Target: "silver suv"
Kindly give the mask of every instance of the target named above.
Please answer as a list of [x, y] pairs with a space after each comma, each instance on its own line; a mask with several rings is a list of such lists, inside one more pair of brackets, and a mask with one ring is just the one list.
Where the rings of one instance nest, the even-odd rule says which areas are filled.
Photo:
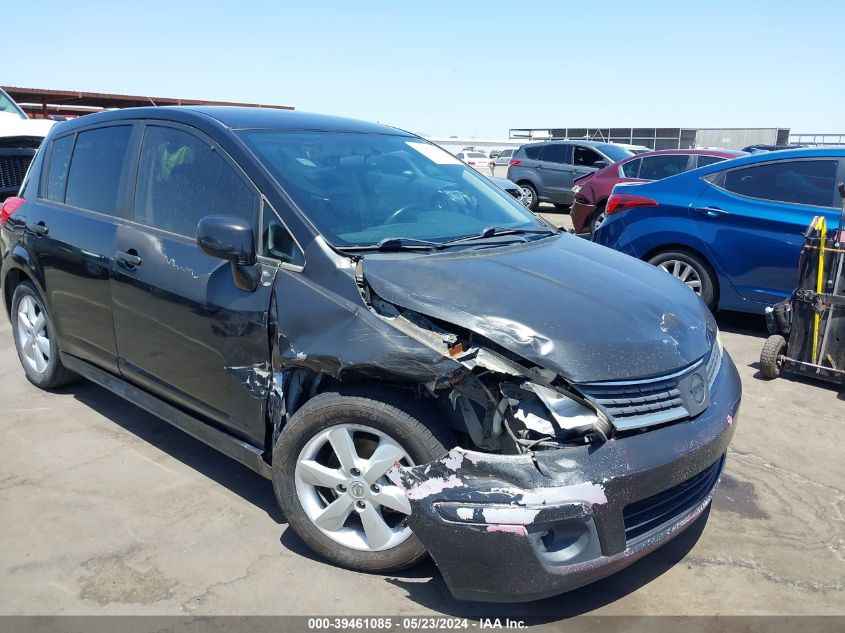
[[572, 191], [573, 181], [577, 178], [633, 155], [633, 153], [617, 144], [605, 142], [562, 140], [525, 144], [517, 150], [509, 164], [507, 178], [523, 187], [525, 199], [524, 204], [534, 211], [541, 201], [552, 202], [558, 207], [567, 207], [572, 204], [574, 196]]

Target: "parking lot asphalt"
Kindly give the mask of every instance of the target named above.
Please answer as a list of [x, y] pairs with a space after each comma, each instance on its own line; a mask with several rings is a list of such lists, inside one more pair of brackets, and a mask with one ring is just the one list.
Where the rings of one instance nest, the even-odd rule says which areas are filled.
[[[0, 531], [0, 614], [205, 614], [402, 615], [439, 613], [472, 617], [520, 617], [552, 622], [577, 614], [623, 615], [845, 614], [845, 477], [842, 454], [845, 438], [845, 392], [825, 384], [785, 378], [768, 383], [760, 378], [757, 363], [765, 335], [761, 318], [726, 313], [719, 317], [724, 343], [740, 370], [745, 394], [725, 473], [709, 513], [671, 543], [613, 577], [562, 596], [522, 605], [489, 605], [454, 601], [431, 561], [399, 575], [368, 575], [339, 569], [315, 557], [287, 527], [267, 480], [104, 390], [85, 382], [49, 394], [26, 382], [16, 356], [7, 319], [0, 314]], [[554, 213], [551, 217], [565, 226], [566, 217]]]

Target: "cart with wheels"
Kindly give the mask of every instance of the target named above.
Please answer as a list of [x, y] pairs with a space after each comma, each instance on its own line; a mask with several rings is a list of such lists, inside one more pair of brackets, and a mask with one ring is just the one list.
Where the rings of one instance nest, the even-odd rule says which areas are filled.
[[838, 184], [839, 192], [844, 201], [838, 229], [829, 231], [824, 217], [815, 217], [806, 232], [799, 265], [799, 286], [791, 298], [766, 310], [767, 325], [771, 335], [766, 341], [760, 356], [761, 374], [768, 379], [776, 378], [784, 370], [830, 381], [845, 385], [845, 259], [845, 184]]

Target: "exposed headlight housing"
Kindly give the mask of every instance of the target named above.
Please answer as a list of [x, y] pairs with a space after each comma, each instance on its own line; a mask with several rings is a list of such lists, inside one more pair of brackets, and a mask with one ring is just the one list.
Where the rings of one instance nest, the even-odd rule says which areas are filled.
[[524, 383], [515, 390], [509, 390], [507, 396], [510, 401], [514, 422], [518, 425], [517, 434], [521, 432], [526, 439], [547, 438], [564, 442], [581, 441], [589, 442], [598, 439], [606, 439], [612, 428], [606, 417], [588, 402], [574, 394], [533, 383]]

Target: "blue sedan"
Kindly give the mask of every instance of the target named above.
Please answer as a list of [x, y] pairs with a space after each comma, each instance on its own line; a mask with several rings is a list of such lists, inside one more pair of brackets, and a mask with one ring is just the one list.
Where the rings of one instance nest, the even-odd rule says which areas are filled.
[[787, 298], [798, 284], [797, 268], [804, 232], [814, 216], [825, 215], [829, 228], [838, 226], [841, 202], [835, 184], [845, 181], [845, 149], [796, 149], [756, 154], [715, 164], [650, 183], [616, 185], [607, 204], [607, 218], [595, 235], [596, 242], [659, 266], [685, 283], [712, 308], [762, 313], [765, 307]]

